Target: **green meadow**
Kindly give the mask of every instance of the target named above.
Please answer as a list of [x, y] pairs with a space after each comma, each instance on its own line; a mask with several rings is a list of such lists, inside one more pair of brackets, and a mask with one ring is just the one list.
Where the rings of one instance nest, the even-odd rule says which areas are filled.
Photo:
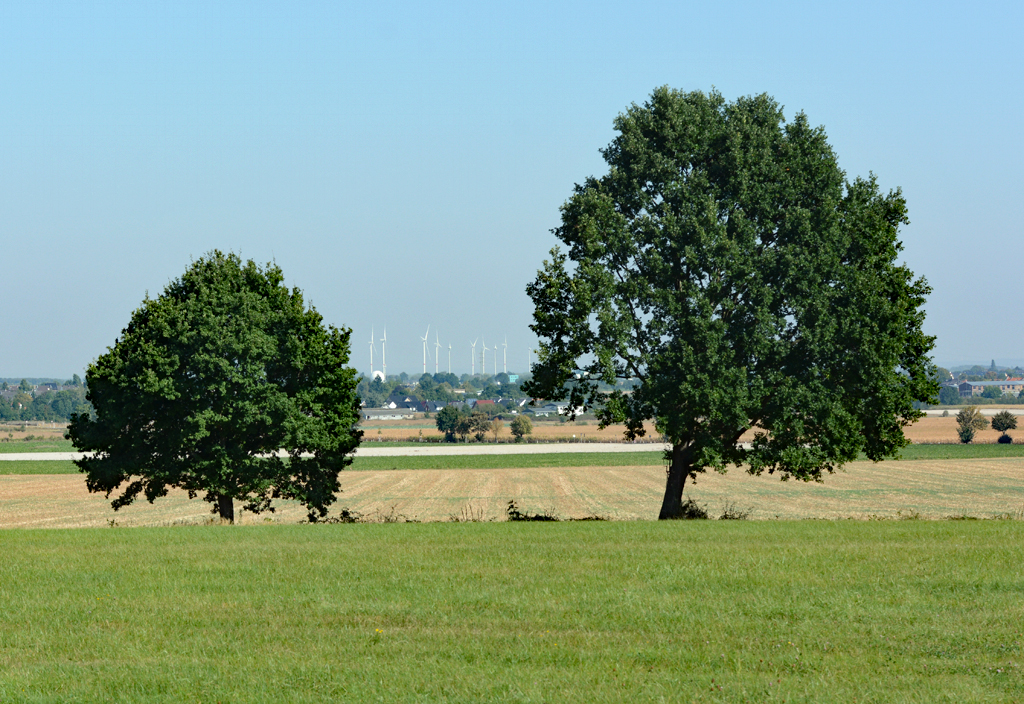
[[1017, 521], [904, 521], [686, 522], [385, 524], [5, 531], [0, 566], [0, 701], [243, 702], [622, 702], [810, 702], [839, 701], [975, 702], [1024, 700], [1024, 523]]
[[[356, 457], [349, 471], [432, 469], [506, 469], [548, 467], [582, 467], [586, 466], [605, 467], [652, 466], [664, 464], [660, 451], [644, 451], [613, 453], [590, 452], [525, 454], [420, 456], [408, 457]], [[948, 444], [915, 444], [902, 449], [900, 460], [962, 460], [1024, 457], [1024, 444], [1001, 445], [997, 444], [958, 445]], [[0, 460], [0, 474], [73, 474], [79, 472], [71, 461], [51, 460]]]

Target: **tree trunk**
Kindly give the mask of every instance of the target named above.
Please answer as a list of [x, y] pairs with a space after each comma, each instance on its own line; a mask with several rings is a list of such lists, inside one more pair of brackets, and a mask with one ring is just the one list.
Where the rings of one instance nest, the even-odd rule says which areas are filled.
[[217, 506], [219, 515], [221, 519], [233, 524], [234, 522], [234, 512], [233, 501], [231, 496], [219, 495], [217, 499]]
[[675, 444], [672, 449], [672, 457], [667, 475], [665, 495], [659, 516], [659, 520], [672, 519], [679, 517], [682, 506], [682, 498], [685, 482], [691, 471], [691, 454], [686, 446], [679, 444]]

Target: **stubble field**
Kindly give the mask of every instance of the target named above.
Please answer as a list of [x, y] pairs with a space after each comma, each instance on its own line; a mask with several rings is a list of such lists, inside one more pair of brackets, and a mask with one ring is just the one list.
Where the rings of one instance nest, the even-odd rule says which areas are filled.
[[[615, 425], [600, 430], [595, 421], [560, 422], [556, 420], [536, 420], [531, 438], [541, 441], [571, 441], [622, 442], [624, 426]], [[360, 426], [364, 432], [364, 442], [417, 440], [422, 432], [423, 439], [440, 439], [442, 435], [437, 430], [433, 420], [420, 418], [400, 421], [375, 421], [363, 422]], [[912, 443], [960, 443], [956, 431], [955, 412], [948, 417], [925, 417], [905, 430], [905, 434]], [[990, 429], [977, 432], [974, 442], [978, 444], [995, 443], [1000, 433]], [[660, 438], [651, 423], [646, 423], [647, 441]], [[509, 422], [505, 422], [504, 427], [497, 437], [506, 442], [512, 439], [508, 429]], [[755, 431], [749, 431], [741, 439], [742, 443], [753, 440]], [[493, 435], [487, 434], [487, 441], [493, 441]], [[1023, 429], [1020, 437], [1024, 437]]]
[[[1024, 457], [982, 459], [893, 461], [883, 463], [857, 462], [820, 483], [782, 482], [771, 476], [752, 477], [737, 468], [724, 475], [707, 473], [688, 485], [686, 493], [717, 517], [728, 505], [747, 513], [754, 519], [870, 519], [875, 518], [1024, 517]], [[349, 471], [341, 474], [342, 492], [336, 505], [361, 514], [365, 520], [448, 521], [452, 516], [502, 521], [508, 501], [515, 500], [521, 510], [551, 514], [562, 518], [655, 519], [664, 489], [664, 469], [656, 453], [649, 453], [652, 464], [635, 466], [494, 467], [493, 459], [474, 469], [472, 458], [461, 458], [459, 469], [412, 469]], [[107, 526], [111, 520], [124, 527], [203, 523], [210, 519], [210, 505], [198, 499], [190, 501], [184, 492], [175, 491], [151, 505], [142, 501], [115, 513], [102, 495], [87, 493], [82, 475], [0, 475], [0, 528], [54, 528]], [[298, 522], [306, 515], [299, 505], [280, 502], [274, 515], [242, 516], [243, 523]]]

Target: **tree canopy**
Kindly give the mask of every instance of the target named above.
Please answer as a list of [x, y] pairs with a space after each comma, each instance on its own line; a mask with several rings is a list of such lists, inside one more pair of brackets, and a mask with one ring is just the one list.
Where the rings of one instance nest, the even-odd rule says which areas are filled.
[[[561, 224], [553, 232], [567, 249], [555, 249], [527, 290], [535, 305], [533, 330], [541, 340], [539, 362], [525, 391], [534, 396], [559, 397], [568, 383], [571, 407], [593, 408], [602, 424], [625, 422], [627, 438], [644, 435], [643, 421], [651, 419], [672, 446], [662, 518], [678, 516], [686, 479], [709, 468], [723, 471], [730, 465], [814, 481], [864, 452], [874, 461], [894, 454], [907, 443], [901, 429], [921, 416], [913, 402], [931, 400], [939, 390], [928, 355], [935, 340], [922, 332], [927, 284], [898, 262], [900, 225], [908, 222], [905, 200], [899, 190], [882, 194], [874, 177], [847, 180], [823, 132], [801, 114], [786, 123], [780, 106], [766, 94], [726, 102], [719, 93], [682, 92], [660, 87], [644, 105], [633, 105], [615, 120], [617, 136], [602, 153], [610, 168], [605, 176], [587, 179], [561, 208]], [[602, 393], [599, 385], [633, 379], [633, 390]], [[752, 427], [757, 432], [751, 446], [740, 447], [739, 438]]]
[[263, 269], [250, 260], [243, 264], [238, 256], [214, 251], [195, 262], [156, 299], [146, 297], [117, 341], [87, 369], [86, 381], [95, 416], [76, 414], [67, 433], [79, 450], [97, 453], [77, 461], [90, 491], [110, 494], [126, 483], [126, 487], [111, 503], [115, 510], [132, 503], [141, 494], [151, 502], [178, 486], [193, 498], [201, 492], [223, 519], [234, 520], [234, 500], [251, 512], [272, 511], [272, 499], [296, 499], [308, 508], [310, 520], [325, 516], [339, 488], [338, 473], [348, 465], [361, 436], [355, 372], [348, 367], [350, 330], [324, 326], [319, 312], [305, 305], [300, 290], [286, 288], [280, 268], [270, 263]]

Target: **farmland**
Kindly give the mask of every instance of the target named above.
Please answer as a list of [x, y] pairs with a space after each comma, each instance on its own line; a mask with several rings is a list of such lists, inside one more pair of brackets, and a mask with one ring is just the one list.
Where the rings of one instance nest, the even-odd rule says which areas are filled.
[[[624, 426], [611, 426], [600, 430], [595, 421], [562, 422], [556, 419], [541, 419], [534, 422], [533, 439], [543, 441], [619, 442], [623, 436]], [[371, 421], [361, 423], [364, 434], [364, 442], [370, 444], [378, 440], [393, 441], [440, 440], [442, 435], [437, 430], [433, 420], [420, 418], [407, 420]], [[955, 412], [948, 417], [932, 416], [925, 417], [905, 429], [905, 435], [914, 443], [957, 443]], [[978, 432], [974, 443], [980, 444], [995, 443], [1000, 433], [989, 428]], [[652, 423], [645, 423], [649, 439], [658, 437]], [[509, 441], [511, 437], [507, 425], [498, 436], [504, 441]], [[741, 442], [750, 442], [754, 436], [754, 431], [749, 431], [741, 438]]]
[[[546, 512], [565, 518], [601, 517], [625, 520], [648, 519], [656, 515], [664, 487], [664, 469], [658, 452], [618, 454], [515, 455], [440, 457], [374, 457], [357, 459], [353, 470], [342, 473], [339, 504], [371, 520], [389, 516], [424, 521], [444, 521], [467, 512], [486, 519], [500, 519], [509, 499], [531, 512]], [[919, 450], [953, 454], [955, 459], [929, 458], [878, 463], [856, 462], [821, 483], [783, 482], [772, 476], [752, 477], [735, 468], [725, 475], [707, 473], [688, 486], [687, 495], [707, 507], [714, 516], [728, 505], [748, 512], [753, 519], [862, 519], [919, 516], [925, 518], [1014, 516], [1024, 510], [1024, 459], [1017, 446], [921, 446]], [[83, 479], [70, 462], [25, 461], [0, 463], [31, 470], [40, 464], [67, 474], [9, 474], [0, 476], [0, 527], [74, 527], [105, 526], [112, 520], [123, 526], [164, 525], [205, 522], [209, 517], [209, 505], [175, 490], [152, 505], [141, 501], [115, 514], [104, 496], [86, 493]], [[281, 502], [273, 516], [243, 516], [246, 523], [301, 521], [305, 513], [296, 505]]]

